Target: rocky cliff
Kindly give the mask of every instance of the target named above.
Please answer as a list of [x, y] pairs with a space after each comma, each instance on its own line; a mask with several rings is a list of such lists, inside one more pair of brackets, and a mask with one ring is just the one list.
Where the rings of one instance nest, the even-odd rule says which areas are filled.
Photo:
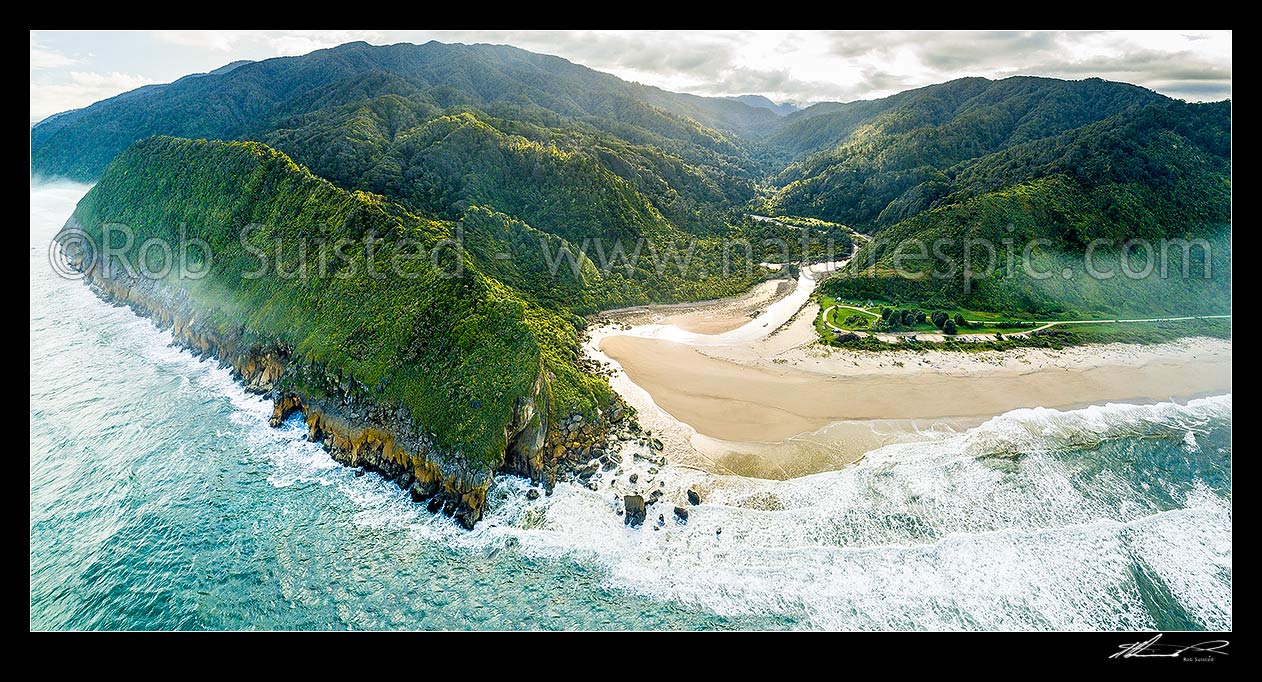
[[[457, 277], [435, 277], [424, 262], [392, 279], [294, 278], [271, 272], [253, 277], [234, 233], [216, 221], [228, 214], [242, 223], [276, 225], [279, 249], [307, 247], [312, 231], [361, 233], [372, 229], [433, 239], [443, 229], [390, 206], [374, 212], [376, 199], [345, 193], [306, 173], [276, 152], [254, 145], [157, 140], [135, 154], [124, 153], [83, 200], [62, 232], [102, 243], [104, 225], [125, 224], [135, 239], [204, 239], [211, 245], [215, 262], [206, 276], [187, 280], [168, 272], [154, 277], [135, 267], [104, 267], [100, 253], [67, 245], [67, 258], [101, 298], [126, 305], [170, 331], [180, 345], [226, 364], [247, 388], [274, 400], [273, 427], [299, 412], [313, 441], [322, 442], [337, 461], [383, 474], [433, 510], [449, 514], [469, 529], [481, 518], [488, 489], [496, 473], [516, 474], [550, 486], [600, 449], [626, 410], [606, 382], [580, 363], [576, 328], [562, 316], [517, 298], [511, 290], [471, 268]], [[135, 266], [141, 256], [125, 253], [120, 258]]]
[[[392, 409], [374, 401], [363, 382], [294, 356], [290, 348], [246, 345], [238, 338], [224, 338], [200, 325], [188, 299], [164, 288], [160, 281], [139, 277], [105, 276], [78, 257], [71, 263], [84, 271], [87, 283], [102, 300], [125, 305], [171, 332], [177, 343], [204, 357], [212, 357], [224, 363], [249, 391], [267, 395], [275, 402], [270, 424], [276, 428], [295, 413], [301, 414], [312, 442], [321, 442], [339, 463], [378, 472], [411, 494], [414, 501], [425, 503], [430, 511], [446, 513], [470, 530], [481, 519], [488, 489], [496, 472], [521, 476], [542, 483], [549, 492], [559, 476], [577, 471], [592, 458], [603, 458], [611, 427], [622, 423], [627, 408], [616, 398], [594, 423], [586, 424], [580, 412], [561, 416], [553, 428], [547, 371], [541, 370], [529, 394], [518, 399], [511, 418], [504, 427], [506, 445], [501, 462], [491, 466], [470, 462], [462, 453], [443, 450], [403, 406]], [[78, 228], [73, 220], [67, 228]]]

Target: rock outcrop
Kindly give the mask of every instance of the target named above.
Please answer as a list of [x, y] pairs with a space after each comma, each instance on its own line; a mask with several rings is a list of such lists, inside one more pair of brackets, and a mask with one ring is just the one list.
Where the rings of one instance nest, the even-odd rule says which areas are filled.
[[624, 496], [624, 504], [625, 512], [624, 523], [633, 527], [641, 526], [645, 520], [647, 512], [644, 498], [641, 495], [635, 494]]
[[689, 518], [689, 513], [684, 507], [676, 506], [672, 509], [677, 522], [677, 523], [686, 524]]

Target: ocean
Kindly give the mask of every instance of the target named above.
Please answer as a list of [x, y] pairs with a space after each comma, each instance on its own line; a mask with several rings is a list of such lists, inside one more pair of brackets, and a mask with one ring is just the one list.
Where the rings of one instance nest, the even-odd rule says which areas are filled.
[[[87, 187], [54, 183], [31, 188], [30, 277], [31, 388], [30, 627], [35, 630], [711, 629], [972, 630], [1232, 629], [1231, 395], [1143, 405], [1113, 404], [1063, 411], [1038, 408], [1012, 411], [966, 431], [926, 433], [920, 441], [882, 447], [847, 469], [783, 481], [724, 479], [683, 524], [628, 529], [608, 493], [560, 483], [552, 496], [527, 500], [528, 481], [502, 476], [493, 487], [485, 519], [470, 533], [414, 504], [406, 494], [374, 474], [357, 477], [307, 440], [300, 422], [269, 429], [270, 402], [243, 391], [224, 368], [174, 347], [170, 335], [126, 309], [101, 302], [81, 282], [57, 276], [49, 262], [49, 243]], [[711, 475], [667, 466], [661, 475], [691, 482]]]

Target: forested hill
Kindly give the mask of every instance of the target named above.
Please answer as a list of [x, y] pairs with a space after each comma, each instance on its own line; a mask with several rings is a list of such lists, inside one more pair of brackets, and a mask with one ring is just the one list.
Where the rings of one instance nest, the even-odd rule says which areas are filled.
[[[548, 372], [555, 409], [562, 414], [577, 411], [591, 415], [612, 396], [606, 384], [577, 370], [575, 330], [566, 313], [537, 306], [483, 273], [473, 262], [460, 263], [457, 251], [441, 257], [397, 259], [392, 245], [409, 240], [427, 253], [453, 234], [453, 224], [426, 220], [371, 194], [347, 192], [311, 175], [282, 154], [257, 143], [229, 143], [151, 137], [122, 153], [78, 206], [73, 221], [100, 240], [101, 224], [126, 224], [145, 238], [204, 239], [213, 254], [209, 274], [195, 279], [173, 272], [154, 289], [168, 300], [188, 300], [198, 332], [233, 348], [282, 348], [291, 365], [319, 366], [321, 372], [353, 378], [392, 410], [403, 406], [432, 432], [437, 446], [448, 452], [461, 448], [473, 463], [493, 463], [505, 450], [505, 431], [518, 397], [528, 395], [540, 372]], [[339, 240], [350, 244], [322, 261], [313, 254]], [[383, 241], [376, 250], [365, 247], [362, 237], [372, 231]], [[302, 383], [302, 375], [287, 376], [287, 380]]]
[[[768, 181], [766, 212], [836, 220], [876, 237], [860, 252], [851, 269], [828, 285], [833, 295], [1039, 315], [1176, 315], [1222, 313], [1230, 309], [1231, 102], [1189, 104], [1135, 86], [1092, 79], [1077, 81], [1019, 77], [1000, 80], [964, 79], [867, 102], [819, 105], [791, 115], [767, 141], [800, 158]], [[1163, 238], [1207, 239], [1214, 245], [1212, 277], [1099, 280], [1087, 276], [1082, 264], [1088, 245], [1104, 239], [1095, 250], [1104, 263], [1120, 263], [1122, 245], [1133, 238], [1147, 239], [1156, 249]], [[1034, 258], [1042, 272], [1049, 267], [1074, 274], [1053, 279], [1033, 277], [1019, 267], [1003, 278], [995, 274], [925, 278], [931, 268], [950, 272], [949, 262], [962, 262], [964, 239], [982, 240], [1001, 250], [1004, 244], [1041, 244]], [[912, 268], [914, 277], [894, 273], [898, 250], [919, 244], [943, 253]]]
[[385, 46], [351, 43], [297, 57], [284, 57], [243, 64], [233, 69], [133, 91], [35, 126], [32, 130], [32, 169], [34, 173], [88, 180], [97, 177], [112, 157], [138, 139], [158, 134], [195, 138], [228, 139], [255, 137], [287, 118], [384, 95], [399, 95], [426, 107], [430, 114], [462, 104], [492, 113], [539, 121], [573, 120], [626, 139], [674, 147], [681, 154], [712, 152], [744, 159], [736, 136], [771, 125], [779, 117], [771, 111], [731, 100], [673, 93], [628, 82], [556, 57], [533, 53], [509, 46], [427, 43], [422, 45], [400, 44]]
[[261, 143], [201, 141], [156, 136], [134, 144], [112, 161], [99, 181], [78, 204], [66, 230], [82, 230], [94, 244], [107, 244], [106, 226], [124, 224], [138, 240], [205, 244], [186, 267], [147, 270], [145, 250], [121, 249], [121, 255], [85, 259], [82, 269], [98, 291], [134, 306], [172, 330], [178, 341], [229, 363], [252, 387], [272, 392], [278, 423], [294, 405], [301, 405], [313, 439], [324, 438], [343, 462], [376, 466], [407, 486], [416, 479], [414, 494], [451, 500], [450, 511], [470, 527], [480, 516], [491, 474], [502, 468], [539, 478], [541, 462], [555, 461], [556, 452], [543, 446], [555, 441], [559, 420], [575, 414], [593, 424], [617, 405], [606, 381], [582, 368], [574, 318], [563, 306], [542, 306], [483, 272], [469, 254], [447, 247], [458, 226], [419, 217], [377, 195], [341, 190]]
[[[1125, 111], [1103, 120], [1042, 139], [1025, 142], [959, 165], [902, 220], [883, 228], [860, 253], [852, 271], [829, 283], [835, 295], [928, 302], [1019, 314], [1089, 316], [1140, 316], [1220, 314], [1230, 311], [1231, 257], [1230, 102], [1195, 104], [1168, 102]], [[1066, 272], [1055, 278], [1033, 276], [1028, 268], [1016, 268], [1013, 274], [987, 273], [975, 279], [912, 277], [891, 273], [893, 267], [907, 268], [897, 255], [901, 244], [942, 244], [938, 251], [962, 263], [965, 238], [995, 245], [1016, 244], [1022, 249], [1040, 239], [1032, 272]], [[1152, 270], [1143, 277], [1088, 277], [1084, 255], [1091, 252], [1095, 270], [1120, 272], [1122, 258], [1128, 259], [1130, 271]], [[1201, 239], [1208, 249], [1192, 253], [1189, 278], [1185, 273], [1181, 243]], [[910, 267], [914, 271], [941, 266], [944, 259], [930, 259]], [[1144, 240], [1133, 249], [1125, 247], [1130, 240]], [[1170, 250], [1162, 240], [1175, 240]]]
[[1143, 106], [1171, 102], [1167, 97], [1132, 85], [1099, 80], [1069, 81], [1019, 76], [999, 81], [969, 78], [907, 92], [880, 100], [842, 105], [818, 105], [795, 115], [771, 137], [774, 144], [796, 154], [821, 149], [776, 174], [770, 184], [777, 188], [772, 204], [781, 212], [841, 220], [857, 228], [868, 230], [895, 223], [928, 208], [946, 193], [960, 165], [1016, 145], [1050, 137]]
[[[757, 280], [747, 256], [725, 274], [713, 267], [729, 260], [720, 251], [723, 238], [777, 237], [796, 243], [797, 230], [767, 224], [751, 225], [740, 216], [756, 195], [756, 180], [765, 173], [766, 157], [753, 152], [755, 130], [780, 118], [774, 112], [735, 101], [678, 94], [635, 84], [553, 57], [504, 46], [430, 44], [376, 47], [357, 42], [299, 57], [270, 59], [134, 91], [51, 119], [32, 128], [32, 174], [90, 180], [124, 147], [153, 135], [264, 142], [344, 189], [375, 192], [425, 216], [459, 221], [473, 206], [489, 210], [529, 233], [557, 237], [569, 251], [641, 252], [650, 241], [658, 251], [694, 252], [711, 265], [705, 273], [665, 271], [648, 262], [608, 269], [569, 302], [574, 309], [731, 295]], [[546, 281], [523, 276], [518, 282], [536, 295], [550, 294]], [[849, 249], [847, 234], [837, 235], [837, 252]], [[538, 246], [521, 262], [538, 263]]]
[[[815, 237], [834, 240], [834, 254], [849, 247], [848, 227], [878, 237], [863, 255], [879, 263], [887, 259], [889, 242], [986, 232], [1001, 220], [1063, 251], [1080, 250], [1094, 238], [1218, 233], [1230, 223], [1230, 103], [1188, 104], [1137, 86], [1094, 79], [1071, 81], [1034, 77], [966, 78], [869, 101], [817, 104], [782, 116], [757, 98], [706, 98], [634, 84], [562, 59], [505, 46], [430, 43], [382, 46], [354, 43], [305, 55], [238, 64], [159, 86], [149, 86], [42, 122], [32, 129], [32, 175], [91, 180], [124, 148], [151, 135], [264, 142], [341, 188], [378, 193], [415, 214], [476, 225], [486, 249], [541, 240], [578, 253], [597, 241], [629, 247], [648, 242], [663, 250], [697, 248], [698, 264], [718, 264], [725, 241], [798, 238], [793, 228], [747, 220], [744, 213], [770, 214], [830, 227]], [[645, 263], [626, 271], [584, 267], [561, 291], [539, 277], [543, 263], [525, 257], [513, 265], [481, 263], [536, 300], [567, 301], [566, 307], [581, 313], [607, 306], [733, 294], [757, 279], [758, 274], [673, 273]], [[1045, 209], [1079, 202], [1076, 214]]]

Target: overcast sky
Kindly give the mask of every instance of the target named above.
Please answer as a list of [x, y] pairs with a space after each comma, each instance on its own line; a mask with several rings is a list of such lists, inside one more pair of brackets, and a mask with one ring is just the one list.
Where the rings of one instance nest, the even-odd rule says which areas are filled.
[[112, 32], [36, 31], [31, 32], [31, 122], [147, 84], [169, 82], [187, 74], [209, 71], [233, 60], [296, 55], [358, 39], [377, 44], [429, 41], [502, 43], [554, 55], [634, 81], [701, 95], [762, 94], [778, 102], [846, 101], [871, 98], [964, 76], [1036, 75], [1079, 79], [1093, 76], [1134, 83], [1189, 101], [1218, 100], [1231, 96], [1231, 32], [1179, 31], [1064, 32], [732, 31], [172, 31]]

